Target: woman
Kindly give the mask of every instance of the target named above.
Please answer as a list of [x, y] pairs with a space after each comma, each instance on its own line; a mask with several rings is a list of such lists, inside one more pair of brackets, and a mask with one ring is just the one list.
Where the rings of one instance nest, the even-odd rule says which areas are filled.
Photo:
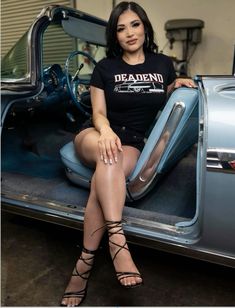
[[154, 41], [154, 35], [152, 26], [144, 10], [137, 4], [133, 2], [121, 2], [113, 9], [106, 29], [107, 43], [107, 57], [99, 62], [95, 68], [91, 80], [92, 124], [82, 130], [75, 138], [75, 147], [78, 155], [85, 165], [94, 167], [95, 171], [92, 179], [90, 193], [85, 212], [84, 225], [84, 246], [62, 300], [62, 306], [78, 306], [85, 298], [88, 280], [96, 252], [106, 227], [108, 231], [110, 252], [118, 280], [123, 287], [134, 287], [139, 286], [144, 282], [131, 257], [122, 227], [122, 215], [126, 194], [125, 180], [134, 168], [144, 144], [145, 133], [153, 121], [160, 108], [165, 104], [167, 96], [174, 88], [182, 85], [194, 87], [193, 81], [188, 79], [176, 79], [175, 73], [172, 62], [167, 56], [157, 53], [157, 47]]

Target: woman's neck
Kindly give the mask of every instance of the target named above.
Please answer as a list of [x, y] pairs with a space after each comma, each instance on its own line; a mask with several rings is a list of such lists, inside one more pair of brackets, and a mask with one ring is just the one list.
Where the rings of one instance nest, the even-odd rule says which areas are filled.
[[145, 55], [143, 51], [136, 53], [131, 54], [133, 53], [124, 53], [122, 57], [123, 60], [127, 63], [131, 65], [139, 64], [144, 63], [145, 59]]

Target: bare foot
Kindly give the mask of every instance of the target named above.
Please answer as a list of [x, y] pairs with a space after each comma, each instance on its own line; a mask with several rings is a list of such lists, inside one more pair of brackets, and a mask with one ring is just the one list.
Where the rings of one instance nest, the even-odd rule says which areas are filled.
[[61, 304], [63, 306], [79, 306], [84, 299], [86, 295], [86, 291], [87, 281], [90, 275], [90, 272], [93, 264], [94, 258], [94, 256], [95, 255], [83, 252], [82, 253], [76, 264], [76, 266], [74, 269], [70, 280], [65, 291]]
[[121, 284], [126, 287], [133, 287], [142, 284], [142, 279], [140, 274], [136, 266], [133, 261], [127, 245], [125, 236], [122, 229], [119, 227], [112, 229], [109, 233], [109, 242], [110, 252], [114, 265], [115, 269], [117, 273], [117, 277]]

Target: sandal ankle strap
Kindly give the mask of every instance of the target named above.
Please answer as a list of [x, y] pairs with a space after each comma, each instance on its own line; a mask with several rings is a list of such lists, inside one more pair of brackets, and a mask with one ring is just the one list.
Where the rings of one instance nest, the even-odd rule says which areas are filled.
[[108, 233], [110, 229], [116, 228], [120, 228], [121, 231], [122, 229], [122, 225], [127, 222], [123, 219], [119, 221], [112, 221], [106, 220], [104, 225], [100, 227], [94, 231], [93, 231], [91, 235], [93, 236], [96, 232], [104, 228], [107, 228], [108, 229]]
[[93, 255], [95, 255], [98, 250], [99, 249], [93, 250], [89, 250], [84, 247], [82, 248], [82, 252]]
[[125, 223], [125, 221], [123, 220], [119, 221], [106, 221], [106, 227], [108, 232], [108, 236], [110, 237], [115, 234], [119, 234], [123, 235], [123, 223]]

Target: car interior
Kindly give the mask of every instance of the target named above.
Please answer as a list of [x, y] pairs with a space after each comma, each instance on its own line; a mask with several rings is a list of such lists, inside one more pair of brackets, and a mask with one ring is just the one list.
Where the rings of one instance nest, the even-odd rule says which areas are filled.
[[[73, 141], [81, 126], [91, 115], [91, 109], [89, 93], [89, 79], [96, 62], [103, 58], [105, 54], [104, 32], [101, 26], [95, 36], [92, 26], [87, 30], [88, 25], [80, 21], [79, 29], [82, 31], [74, 33], [76, 20], [69, 18], [60, 23], [51, 24], [43, 35], [42, 61], [44, 90], [37, 96], [20, 103], [13, 104], [6, 116], [2, 132], [2, 192], [15, 196], [21, 195], [31, 199], [32, 203], [38, 199], [60, 204], [64, 207], [84, 210], [89, 192], [89, 185], [93, 170], [83, 166], [76, 155], [73, 145]], [[196, 202], [197, 189], [196, 184], [198, 125], [198, 91], [194, 89], [181, 88], [173, 92], [164, 108], [158, 115], [146, 137], [146, 143], [133, 173], [127, 180], [127, 197], [124, 215], [140, 221], [161, 222], [165, 224], [174, 225], [179, 222], [192, 220], [196, 212]], [[51, 56], [51, 48], [48, 44], [55, 32], [64, 37], [71, 43], [63, 49], [60, 45], [53, 44], [54, 48], [62, 48], [58, 60]]]

